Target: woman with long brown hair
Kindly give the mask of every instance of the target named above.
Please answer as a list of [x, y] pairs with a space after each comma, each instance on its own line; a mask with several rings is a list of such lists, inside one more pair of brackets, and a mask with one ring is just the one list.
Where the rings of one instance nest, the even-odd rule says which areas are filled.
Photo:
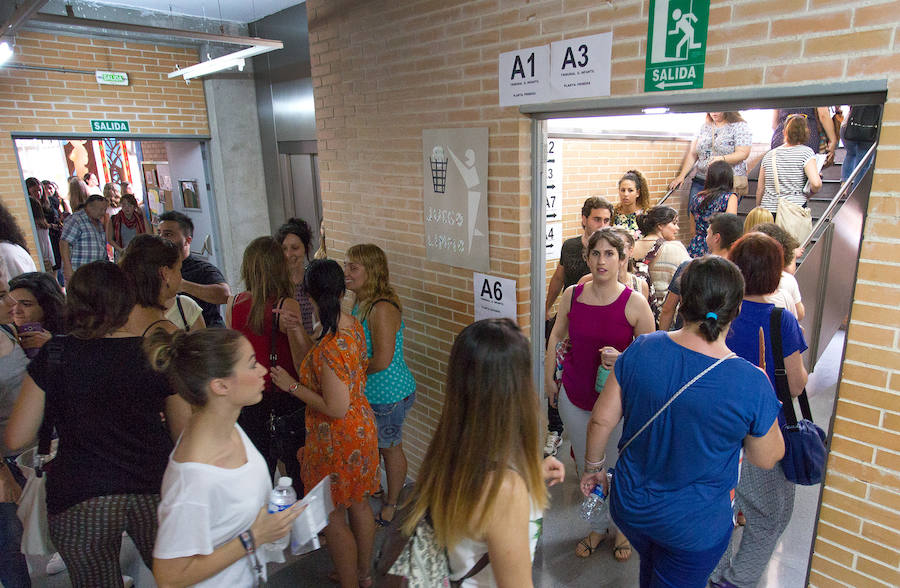
[[402, 444], [402, 429], [404, 421], [415, 400], [415, 381], [405, 361], [403, 346], [405, 326], [403, 322], [399, 298], [390, 284], [387, 260], [384, 251], [374, 244], [359, 244], [351, 247], [346, 254], [345, 271], [347, 289], [357, 294], [352, 316], [360, 320], [365, 334], [368, 359], [366, 396], [374, 412], [378, 431], [379, 452], [385, 464], [387, 486], [381, 511], [375, 520], [384, 527], [392, 521], [407, 472], [407, 463]]
[[[279, 321], [282, 310], [300, 314], [300, 306], [293, 297], [294, 292], [281, 246], [274, 238], [265, 236], [253, 240], [246, 248], [241, 266], [241, 278], [247, 290], [229, 299], [226, 309], [226, 325], [241, 332], [252, 344], [258, 362], [268, 370], [278, 365], [295, 378], [302, 358], [311, 346], [302, 325]], [[299, 496], [303, 493], [297, 452], [303, 445], [303, 403], [289, 394], [272, 386], [268, 376], [262, 402], [243, 408], [238, 422], [266, 459], [270, 474], [274, 474], [277, 462], [282, 460], [286, 475], [290, 476]], [[277, 426], [278, 430], [273, 433], [271, 426]]]
[[529, 343], [515, 323], [508, 319], [485, 319], [469, 325], [457, 337], [450, 353], [443, 410], [417, 479], [413, 504], [409, 518], [404, 522], [404, 531], [409, 535], [424, 516], [430, 515], [437, 543], [447, 549], [452, 579], [458, 580], [470, 574], [487, 554], [488, 564], [466, 579], [466, 587], [511, 586], [529, 588], [532, 584], [531, 560], [540, 532], [542, 513], [548, 502], [545, 478], [552, 485], [564, 479], [564, 467], [553, 456], [541, 461], [543, 436], [539, 420], [540, 407], [532, 384]]

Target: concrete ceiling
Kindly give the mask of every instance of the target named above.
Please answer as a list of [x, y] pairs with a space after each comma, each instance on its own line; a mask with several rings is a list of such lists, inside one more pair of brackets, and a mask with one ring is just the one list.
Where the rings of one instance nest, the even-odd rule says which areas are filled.
[[235, 22], [244, 24], [255, 21], [295, 5], [301, 4], [306, 0], [97, 0], [83, 1], [75, 0], [70, 2], [77, 7], [96, 6], [108, 6], [153, 11], [176, 15], [197, 17], [211, 19], [217, 21]]

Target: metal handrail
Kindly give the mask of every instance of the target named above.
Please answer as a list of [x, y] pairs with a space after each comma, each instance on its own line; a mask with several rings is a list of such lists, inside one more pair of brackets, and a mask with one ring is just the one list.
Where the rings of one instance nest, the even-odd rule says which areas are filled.
[[684, 180], [677, 186], [673, 188], [670, 188], [657, 204], [657, 206], [664, 204], [669, 197], [677, 190], [681, 188], [688, 177], [691, 173], [697, 166], [699, 162], [695, 160], [691, 168], [687, 173]]
[[838, 205], [849, 192], [854, 185], [858, 177], [862, 175], [861, 170], [865, 168], [870, 159], [873, 157], [878, 144], [876, 141], [869, 149], [854, 169], [846, 182], [844, 182], [814, 226], [808, 237], [801, 245], [801, 249], [806, 249], [810, 244], [817, 233], [825, 224], [831, 220], [831, 216], [836, 212]]

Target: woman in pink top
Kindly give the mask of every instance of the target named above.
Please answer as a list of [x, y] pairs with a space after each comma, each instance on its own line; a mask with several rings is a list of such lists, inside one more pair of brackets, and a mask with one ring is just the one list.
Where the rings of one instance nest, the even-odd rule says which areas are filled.
[[[620, 262], [625, 256], [623, 239], [612, 229], [605, 228], [595, 232], [589, 239], [585, 257], [591, 273], [591, 281], [568, 288], [561, 297], [558, 315], [547, 346], [548, 351], [545, 363], [545, 387], [552, 404], [557, 404], [574, 452], [578, 472], [584, 473], [587, 427], [592, 409], [606, 376], [613, 367], [618, 356], [636, 336], [655, 331], [655, 321], [647, 300], [618, 281]], [[607, 515], [592, 525], [591, 533], [578, 543], [575, 554], [587, 558], [610, 534], [611, 522]], [[557, 344], [567, 337], [570, 341], [570, 348], [563, 361], [561, 383], [559, 389], [553, 380]], [[617, 533], [614, 545], [614, 555], [618, 561], [625, 561], [630, 557], [631, 547], [624, 535]], [[617, 447], [622, 426], [611, 436], [607, 449], [607, 463], [613, 465], [617, 456]]]

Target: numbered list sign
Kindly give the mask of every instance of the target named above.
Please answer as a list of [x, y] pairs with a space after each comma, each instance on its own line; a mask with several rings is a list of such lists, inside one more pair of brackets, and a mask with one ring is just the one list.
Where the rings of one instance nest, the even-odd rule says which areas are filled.
[[550, 69], [552, 97], [554, 100], [605, 96], [610, 96], [611, 49], [612, 44], [612, 32], [550, 43]]
[[547, 222], [545, 226], [545, 235], [546, 261], [559, 261], [561, 249], [563, 239], [562, 238], [563, 226], [562, 221], [556, 221], [552, 222]]
[[545, 188], [545, 213], [547, 222], [562, 221], [562, 140], [557, 138], [548, 138], [546, 145], [545, 174], [546, 183]]
[[474, 317], [476, 321], [489, 318], [509, 318], [516, 321], [517, 298], [516, 293], [516, 284], [514, 280], [492, 276], [475, 272], [473, 276], [474, 304], [475, 308]]
[[547, 45], [503, 53], [499, 57], [499, 89], [500, 107], [546, 102], [550, 100], [550, 49]]

